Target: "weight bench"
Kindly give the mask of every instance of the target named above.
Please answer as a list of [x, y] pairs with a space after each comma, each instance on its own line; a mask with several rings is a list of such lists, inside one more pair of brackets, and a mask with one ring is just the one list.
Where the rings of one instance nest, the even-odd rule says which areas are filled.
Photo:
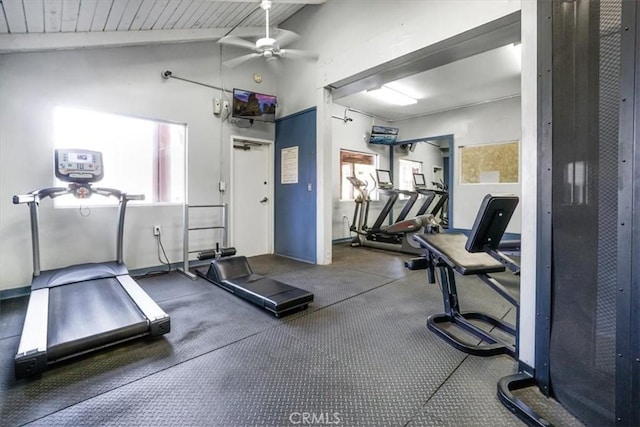
[[207, 272], [197, 269], [196, 273], [202, 277], [239, 297], [257, 305], [271, 312], [277, 317], [289, 312], [300, 309], [306, 309], [309, 303], [313, 302], [314, 296], [311, 292], [253, 273], [246, 256], [235, 256], [234, 257], [220, 258], [210, 262]]
[[[464, 234], [417, 234], [412, 237], [426, 250], [423, 256], [404, 263], [410, 269], [427, 269], [428, 283], [436, 283], [435, 268], [439, 269], [442, 285], [442, 291], [445, 313], [430, 316], [427, 321], [428, 328], [459, 350], [471, 354], [481, 356], [490, 356], [504, 353], [517, 359], [517, 325], [514, 327], [488, 314], [477, 312], [461, 312], [455, 281], [455, 273], [465, 276], [476, 276], [516, 307], [516, 319], [519, 318], [519, 305], [517, 300], [494, 278], [490, 274], [508, 270], [519, 276], [519, 265], [498, 250], [499, 243], [518, 203], [518, 197], [513, 195], [489, 195], [484, 198], [468, 239]], [[514, 338], [516, 345], [505, 341], [478, 327], [476, 322], [481, 322], [494, 328], [498, 328]], [[460, 328], [486, 344], [473, 344], [466, 342], [451, 332], [452, 326]]]

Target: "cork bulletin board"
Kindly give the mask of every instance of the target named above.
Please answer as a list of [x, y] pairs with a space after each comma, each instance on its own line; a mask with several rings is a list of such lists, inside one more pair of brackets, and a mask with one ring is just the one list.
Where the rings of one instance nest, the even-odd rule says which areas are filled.
[[506, 183], [519, 183], [519, 141], [509, 141], [505, 142], [460, 147], [460, 179], [461, 184]]

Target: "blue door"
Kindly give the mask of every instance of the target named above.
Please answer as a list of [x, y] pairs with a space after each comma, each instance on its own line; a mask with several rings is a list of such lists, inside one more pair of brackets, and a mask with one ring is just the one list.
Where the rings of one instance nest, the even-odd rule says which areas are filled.
[[[275, 224], [274, 249], [276, 254], [309, 262], [316, 263], [316, 196], [316, 109], [312, 108], [286, 117], [276, 121], [275, 151], [275, 204], [274, 209]], [[297, 180], [293, 178], [297, 168]], [[285, 159], [283, 176], [283, 154]], [[295, 158], [297, 150], [297, 161]]]

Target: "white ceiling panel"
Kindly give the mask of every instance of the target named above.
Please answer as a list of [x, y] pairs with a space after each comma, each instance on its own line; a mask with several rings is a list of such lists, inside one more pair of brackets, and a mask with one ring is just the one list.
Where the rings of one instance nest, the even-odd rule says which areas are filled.
[[0, 33], [8, 33], [8, 27], [4, 12], [0, 7]]
[[63, 5], [62, 12], [62, 16], [61, 31], [66, 32], [71, 32], [76, 31], [80, 4], [80, 0], [64, 0]]
[[111, 7], [104, 29], [106, 31], [113, 31], [117, 30], [126, 8], [130, 0], [114, 0]]
[[136, 15], [142, 4], [142, 0], [129, 0], [124, 10], [121, 18], [118, 24], [117, 29], [119, 31], [125, 31], [129, 30]]
[[146, 18], [150, 15], [153, 8], [156, 3], [154, 0], [143, 0], [136, 12], [134, 17], [130, 24], [128, 29], [133, 31], [141, 29], [144, 23]]
[[162, 29], [168, 30], [169, 29], [180, 29], [176, 25], [177, 23], [182, 17], [186, 12], [189, 7], [193, 2], [190, 0], [181, 0], [175, 10], [167, 22]]
[[44, 0], [32, 0], [24, 3], [24, 10], [26, 21], [27, 28], [27, 32], [32, 33], [41, 33], [45, 31], [44, 20]]
[[45, 32], [61, 32], [62, 12], [63, 5], [62, 0], [44, 0], [44, 14]]
[[213, 8], [213, 3], [204, 1], [199, 3], [200, 4], [185, 23], [184, 22], [183, 28], [200, 28], [202, 21], [211, 15], [212, 11], [209, 10]]
[[76, 27], [76, 31], [81, 32], [90, 31], [97, 5], [97, 0], [86, 0], [81, 2], [78, 14], [78, 21]]
[[2, 5], [7, 22], [7, 30], [11, 33], [26, 33], [27, 31], [26, 20], [23, 5], [21, 0], [2, 0]]
[[144, 18], [144, 22], [140, 30], [150, 30], [153, 28], [157, 21], [164, 12], [164, 11], [168, 6], [171, 0], [157, 0], [146, 18]]
[[107, 0], [103, 0], [98, 2], [94, 14], [90, 31], [96, 31], [100, 32], [104, 31], [105, 26], [112, 6], [112, 1]]
[[167, 23], [176, 10], [179, 6], [182, 0], [170, 0], [166, 6], [163, 11], [154, 24], [152, 28], [156, 30], [164, 29]]

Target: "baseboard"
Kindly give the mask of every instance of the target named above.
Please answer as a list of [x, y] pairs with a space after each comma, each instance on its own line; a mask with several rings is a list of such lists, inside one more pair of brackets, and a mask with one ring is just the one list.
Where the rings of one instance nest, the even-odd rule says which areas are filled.
[[353, 240], [352, 239], [351, 237], [344, 237], [346, 238], [341, 238], [332, 240], [332, 244], [336, 244], [349, 242]]
[[6, 300], [14, 298], [22, 297], [30, 295], [30, 286], [26, 286], [22, 287], [14, 288], [2, 290], [0, 292], [0, 300]]

